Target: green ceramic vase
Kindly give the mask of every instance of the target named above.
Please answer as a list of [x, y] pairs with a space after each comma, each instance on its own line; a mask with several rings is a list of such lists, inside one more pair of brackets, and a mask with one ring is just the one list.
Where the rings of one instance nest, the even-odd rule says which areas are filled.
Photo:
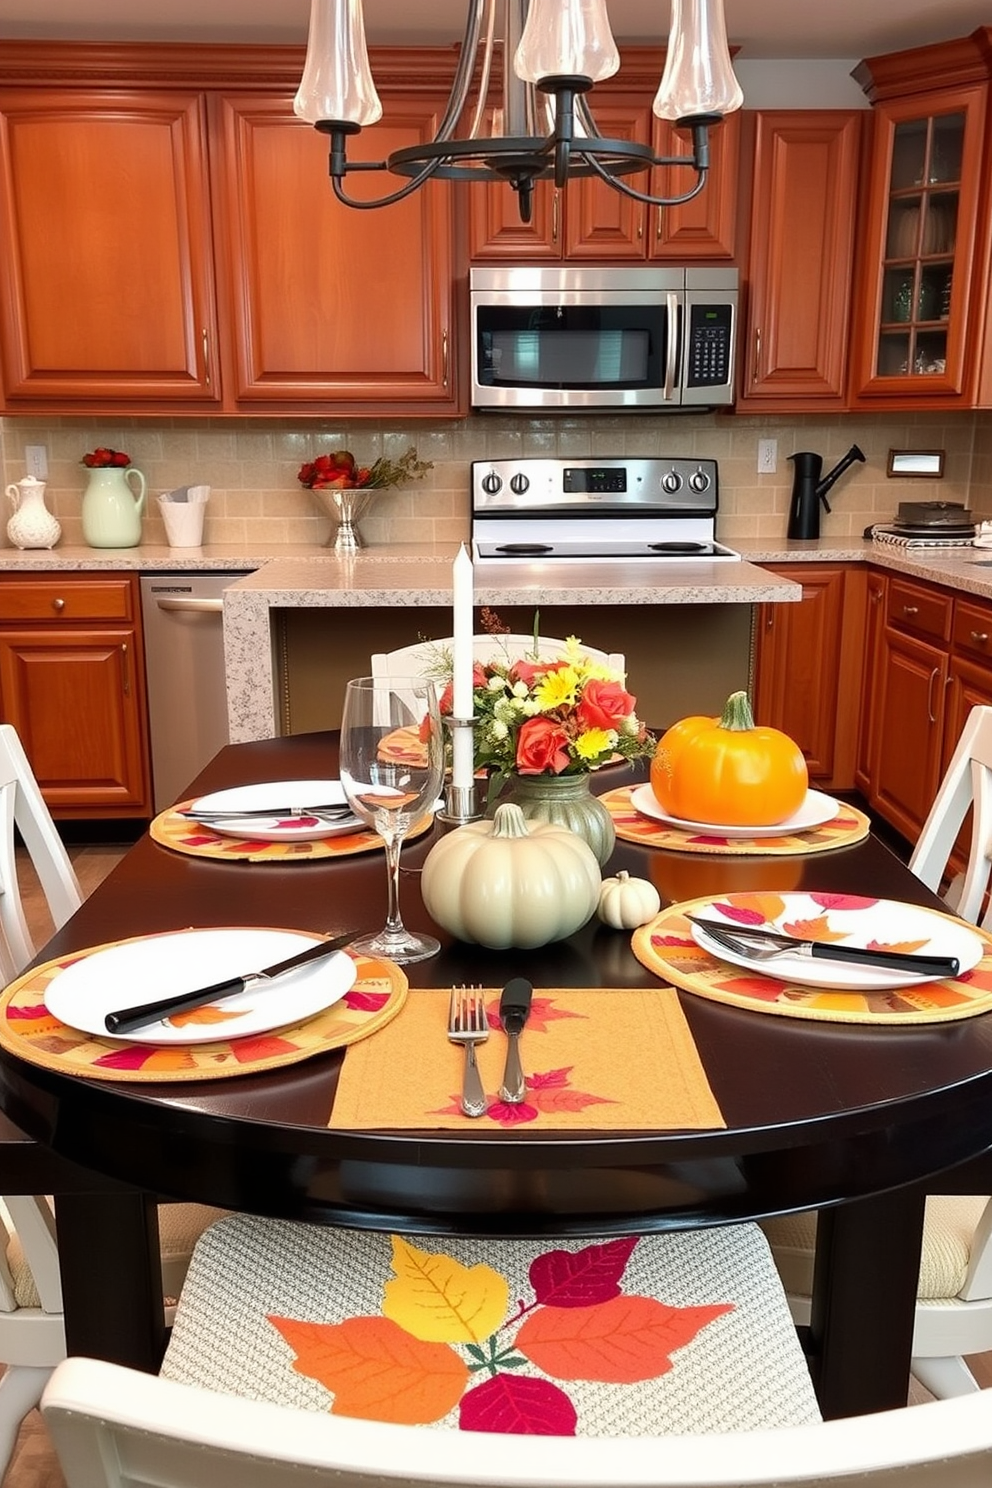
[[589, 774], [559, 775], [525, 775], [511, 774], [497, 800], [487, 809], [487, 816], [493, 816], [496, 804], [509, 800], [518, 805], [526, 819], [548, 821], [567, 828], [586, 841], [602, 868], [612, 854], [615, 843], [615, 830], [609, 811], [590, 790]]

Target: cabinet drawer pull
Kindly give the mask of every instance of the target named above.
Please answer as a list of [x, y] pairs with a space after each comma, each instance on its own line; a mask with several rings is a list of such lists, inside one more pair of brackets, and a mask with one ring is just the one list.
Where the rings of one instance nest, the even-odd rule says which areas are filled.
[[121, 649], [122, 653], [122, 679], [124, 696], [130, 696], [130, 668], [129, 651], [127, 643], [122, 643]]
[[442, 386], [447, 387], [449, 378], [449, 340], [448, 331], [444, 330], [442, 334]]
[[65, 606], [65, 600], [61, 597], [57, 597], [52, 600], [52, 606], [54, 610], [61, 611]]
[[210, 366], [209, 341], [208, 332], [205, 327], [201, 333], [202, 347], [204, 366], [204, 377], [205, 385], [209, 387], [211, 383]]
[[973, 629], [970, 633], [970, 638], [975, 644], [986, 645], [989, 640], [989, 635], [985, 632], [978, 632]]
[[761, 348], [761, 333], [760, 328], [755, 328], [754, 351], [754, 360], [752, 382], [757, 383], [759, 379]]
[[908, 617], [914, 616], [919, 613], [919, 607], [914, 605], [903, 605], [903, 614]]
[[556, 188], [553, 195], [552, 208], [552, 242], [557, 244], [559, 235], [559, 201], [560, 193]]
[[932, 671], [929, 679], [927, 707], [929, 722], [934, 725], [937, 721], [933, 709], [933, 699], [934, 683], [938, 679], [940, 671], [940, 667], [935, 667]]

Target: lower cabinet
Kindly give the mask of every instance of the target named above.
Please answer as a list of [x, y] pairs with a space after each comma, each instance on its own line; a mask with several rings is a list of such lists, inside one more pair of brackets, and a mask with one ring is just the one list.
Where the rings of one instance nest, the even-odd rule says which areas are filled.
[[806, 758], [811, 784], [818, 788], [849, 789], [854, 787], [864, 655], [866, 573], [862, 566], [837, 564], [762, 565], [802, 584], [803, 596], [799, 603], [763, 604], [756, 609], [754, 712], [757, 723], [781, 729], [799, 744]]
[[60, 818], [146, 817], [152, 814], [144, 662], [137, 579], [134, 575], [54, 576], [4, 577], [0, 582], [0, 717], [17, 730], [50, 810]]

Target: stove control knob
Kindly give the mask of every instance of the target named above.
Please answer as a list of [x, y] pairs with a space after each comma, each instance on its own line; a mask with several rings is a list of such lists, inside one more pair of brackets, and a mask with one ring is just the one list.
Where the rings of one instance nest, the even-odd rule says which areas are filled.
[[510, 480], [510, 487], [512, 492], [517, 495], [523, 495], [529, 488], [530, 482], [528, 477], [523, 474], [514, 474]]
[[482, 488], [485, 493], [495, 495], [502, 489], [502, 481], [499, 475], [492, 471], [483, 477], [481, 481]]
[[689, 478], [689, 484], [691, 489], [697, 493], [703, 493], [709, 489], [711, 482], [710, 478], [706, 471], [700, 466]]
[[665, 492], [671, 494], [677, 493], [681, 488], [683, 483], [681, 475], [677, 471], [673, 470], [665, 475], [662, 480], [662, 486]]

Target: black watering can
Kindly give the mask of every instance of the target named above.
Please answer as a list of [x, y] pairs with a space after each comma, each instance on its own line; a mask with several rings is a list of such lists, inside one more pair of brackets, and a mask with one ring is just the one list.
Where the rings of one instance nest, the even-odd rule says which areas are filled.
[[820, 503], [828, 513], [830, 508], [826, 500], [827, 492], [852, 463], [867, 459], [856, 443], [835, 467], [822, 479], [822, 456], [812, 452], [799, 452], [787, 457], [795, 463], [794, 481], [787, 533], [788, 539], [817, 539], [820, 535]]

